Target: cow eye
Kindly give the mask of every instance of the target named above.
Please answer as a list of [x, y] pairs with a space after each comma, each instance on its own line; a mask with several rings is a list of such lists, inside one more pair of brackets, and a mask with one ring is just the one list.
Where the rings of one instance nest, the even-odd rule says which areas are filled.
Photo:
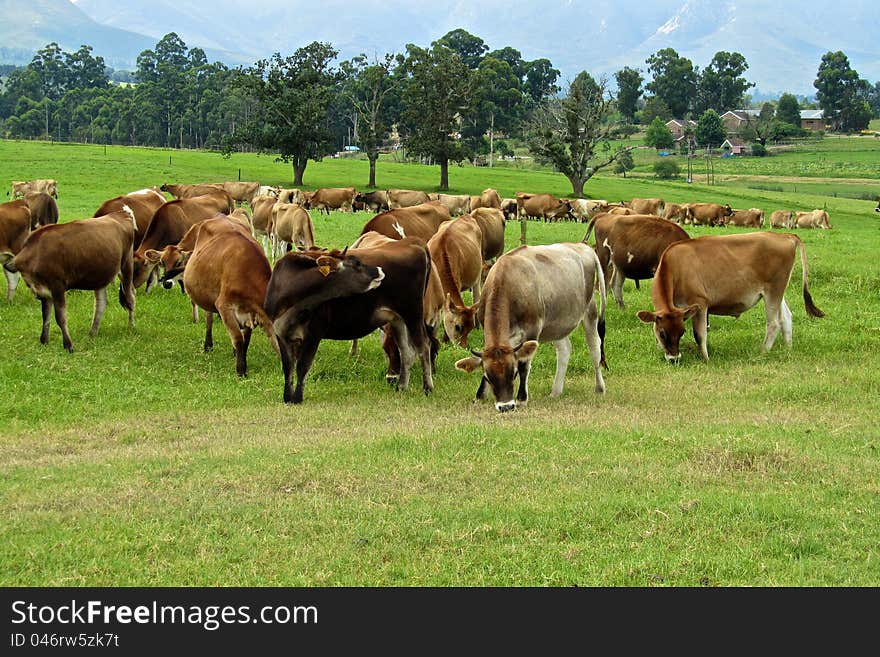
[[666, 340], [667, 335], [664, 329], [659, 329], [659, 336], [661, 339], [662, 340]]
[[456, 331], [461, 331], [461, 326], [460, 324], [456, 324], [454, 328], [455, 328]]

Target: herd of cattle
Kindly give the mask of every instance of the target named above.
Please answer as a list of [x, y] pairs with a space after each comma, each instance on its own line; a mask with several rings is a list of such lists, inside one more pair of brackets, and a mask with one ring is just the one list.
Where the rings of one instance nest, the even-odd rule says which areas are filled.
[[[136, 288], [179, 285], [191, 299], [194, 322], [201, 307], [205, 314], [205, 351], [213, 348], [213, 315], [218, 313], [232, 341], [238, 376], [247, 375], [247, 352], [253, 328], [264, 331], [282, 363], [285, 403], [301, 403], [305, 381], [322, 339], [356, 341], [382, 328], [389, 380], [405, 391], [413, 365], [419, 360], [424, 393], [431, 393], [439, 336], [467, 348], [469, 332], [481, 325], [484, 347], [454, 364], [459, 370], [481, 373], [476, 399], [486, 399], [490, 387], [500, 412], [527, 403], [530, 364], [541, 342], [553, 342], [557, 356], [552, 395], [561, 395], [571, 351], [570, 333], [582, 325], [593, 365], [596, 393], [604, 393], [606, 287], [623, 309], [623, 280], [652, 280], [653, 311], [639, 311], [638, 318], [650, 325], [668, 361], [677, 361], [686, 319], [692, 319], [694, 337], [705, 360], [708, 314], [739, 316], [764, 298], [767, 323], [763, 349], [770, 350], [780, 330], [789, 344], [792, 336], [792, 314], [783, 297], [800, 247], [803, 276], [802, 292], [808, 315], [823, 316], [810, 297], [805, 246], [795, 234], [766, 231], [691, 238], [680, 224], [763, 226], [762, 210], [733, 211], [728, 204], [665, 204], [662, 199], [636, 199], [623, 203], [559, 199], [547, 194], [520, 194], [505, 200], [492, 188], [477, 196], [433, 195], [411, 190], [391, 190], [360, 194], [352, 187], [305, 191], [234, 182], [193, 185], [169, 184], [135, 191], [104, 201], [91, 218], [58, 223], [57, 183], [45, 180], [13, 183], [14, 200], [0, 205], [0, 261], [7, 279], [7, 297], [12, 300], [20, 276], [42, 304], [41, 343], [47, 343], [52, 312], [68, 352], [73, 350], [67, 327], [65, 295], [68, 289], [94, 290], [95, 303], [91, 334], [96, 334], [107, 305], [107, 288], [120, 278], [119, 299], [133, 326]], [[518, 247], [504, 253], [505, 223], [514, 216], [588, 221], [587, 233], [580, 242]], [[340, 251], [318, 248], [310, 211], [369, 211], [372, 215], [353, 244]], [[825, 210], [788, 214], [772, 227], [830, 227]], [[468, 289], [473, 294], [470, 306], [461, 294]]]

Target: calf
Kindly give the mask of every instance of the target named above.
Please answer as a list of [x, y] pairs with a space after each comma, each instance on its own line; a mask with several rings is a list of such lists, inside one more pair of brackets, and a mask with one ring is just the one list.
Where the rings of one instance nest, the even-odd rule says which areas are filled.
[[[596, 392], [602, 394], [606, 390], [600, 367], [605, 364], [603, 349], [605, 301], [605, 288], [597, 255], [587, 244], [578, 243], [518, 247], [500, 257], [487, 277], [479, 312], [484, 331], [484, 348], [472, 357], [456, 361], [456, 368], [468, 372], [482, 370], [482, 378], [476, 395], [477, 399], [485, 399], [487, 383], [492, 389], [498, 411], [509, 411], [528, 402], [528, 378], [532, 360], [541, 342], [553, 342], [557, 353], [556, 372], [551, 396], [561, 396], [571, 351], [570, 335], [579, 325], [583, 326], [594, 367]], [[520, 377], [518, 392], [514, 401], [513, 386], [516, 375]], [[598, 312], [594, 292], [596, 284], [599, 290], [600, 308]]]
[[[0, 204], [0, 265], [4, 265], [20, 252], [30, 232], [32, 220], [30, 210], [25, 200], [21, 199]], [[14, 296], [20, 277], [16, 271], [4, 268], [4, 272], [7, 282], [7, 300], [11, 301]]]
[[[289, 403], [302, 403], [305, 380], [322, 339], [352, 340], [361, 338], [390, 321], [399, 348], [401, 364], [397, 388], [404, 391], [408, 386], [411, 367], [417, 356], [421, 359], [424, 392], [433, 391], [429, 344], [425, 329], [423, 300], [430, 270], [430, 257], [424, 243], [415, 238], [403, 238], [384, 245], [365, 249], [349, 250], [348, 255], [357, 258], [359, 265], [379, 274], [369, 277], [369, 283], [354, 289], [349, 286], [340, 291], [334, 279], [320, 280], [322, 272], [305, 279], [301, 275], [303, 258], [318, 257], [322, 252], [289, 253], [276, 263], [266, 294], [265, 309], [272, 320], [281, 350], [282, 367], [284, 372], [284, 402]], [[292, 371], [295, 367], [297, 379], [295, 390], [292, 385]]]
[[67, 327], [66, 290], [93, 290], [95, 295], [95, 307], [90, 335], [96, 335], [107, 304], [107, 289], [116, 277], [120, 276], [119, 303], [129, 312], [129, 325], [133, 328], [135, 296], [132, 280], [132, 258], [135, 224], [133, 212], [124, 207], [122, 211], [96, 218], [46, 226], [30, 234], [18, 254], [5, 265], [9, 271], [19, 272], [33, 293], [41, 300], [43, 322], [40, 343], [48, 344], [50, 316], [54, 306], [55, 320], [62, 332], [64, 348], [70, 353], [74, 348]]
[[794, 227], [792, 221], [794, 214], [792, 211], [777, 210], [770, 214], [770, 224], [771, 228], [777, 228], [790, 229]]
[[814, 228], [831, 229], [827, 211], [819, 209], [807, 212], [796, 212], [792, 222], [792, 228]]
[[772, 346], [781, 327], [786, 343], [790, 344], [792, 337], [792, 314], [783, 296], [791, 277], [796, 253], [800, 247], [803, 272], [803, 296], [807, 313], [815, 318], [825, 316], [814, 304], [808, 290], [808, 270], [804, 243], [794, 234], [760, 232], [722, 236], [706, 236], [670, 245], [663, 254], [653, 280], [652, 297], [655, 312], [639, 311], [638, 319], [652, 325], [656, 339], [668, 362], [677, 362], [680, 358], [679, 342], [685, 330], [685, 320], [692, 318], [694, 337], [704, 359], [708, 361], [707, 338], [708, 315], [727, 315], [737, 317], [754, 306], [763, 296], [766, 316], [766, 332], [762, 350], [767, 352]]

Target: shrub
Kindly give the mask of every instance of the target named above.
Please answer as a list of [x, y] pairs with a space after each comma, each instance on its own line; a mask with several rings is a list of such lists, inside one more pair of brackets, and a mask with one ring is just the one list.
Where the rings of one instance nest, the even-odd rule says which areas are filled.
[[751, 152], [753, 156], [762, 157], [768, 155], [767, 150], [764, 146], [759, 143], [753, 143], [751, 147]]
[[656, 177], [662, 179], [673, 179], [678, 177], [680, 173], [680, 168], [678, 164], [675, 160], [668, 158], [655, 162], [653, 166], [654, 172]]

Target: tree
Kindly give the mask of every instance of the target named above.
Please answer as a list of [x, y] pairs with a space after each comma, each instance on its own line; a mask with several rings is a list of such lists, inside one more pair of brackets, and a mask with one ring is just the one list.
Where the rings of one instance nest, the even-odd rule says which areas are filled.
[[828, 51], [822, 58], [814, 85], [817, 90], [817, 99], [823, 111], [826, 121], [830, 121], [836, 130], [845, 131], [854, 131], [866, 128], [870, 120], [871, 112], [867, 102], [869, 87], [868, 83], [860, 78], [857, 72], [851, 68], [847, 57], [842, 51], [832, 52]]
[[671, 149], [674, 145], [674, 135], [660, 116], [654, 118], [646, 131], [645, 144], [658, 150], [663, 149]]
[[714, 56], [709, 65], [699, 74], [696, 111], [701, 112], [709, 109], [713, 109], [720, 113], [741, 107], [746, 90], [756, 85], [745, 80], [743, 75], [748, 68], [748, 64], [742, 54], [735, 52], [718, 51]]
[[639, 70], [628, 67], [625, 67], [615, 73], [615, 77], [618, 89], [617, 98], [617, 103], [618, 109], [625, 120], [629, 122], [633, 122], [638, 102], [642, 94], [642, 83], [644, 80]]
[[538, 103], [547, 97], [555, 94], [560, 90], [556, 83], [560, 75], [560, 71], [552, 67], [552, 63], [547, 58], [542, 58], [526, 63], [526, 72], [524, 84], [524, 89], [534, 103]]
[[678, 177], [680, 173], [680, 168], [677, 162], [670, 158], [664, 158], [654, 163], [653, 167], [656, 177], [662, 179], [673, 179]]
[[528, 64], [523, 60], [521, 52], [514, 48], [508, 46], [501, 49], [495, 50], [487, 53], [486, 58], [490, 57], [508, 63], [517, 78], [521, 83], [528, 70]]
[[790, 124], [800, 128], [800, 107], [797, 98], [793, 95], [789, 93], [783, 93], [778, 100], [776, 111], [776, 116], [781, 122]]
[[671, 111], [662, 98], [656, 96], [652, 96], [646, 99], [644, 110], [642, 112], [641, 123], [645, 125], [650, 125], [655, 118], [661, 118], [664, 123], [670, 119], [674, 118]]
[[626, 172], [636, 168], [630, 151], [623, 152], [618, 159], [613, 170], [615, 174], [622, 174], [625, 179], [626, 177]]
[[227, 155], [234, 144], [248, 144], [263, 152], [279, 153], [278, 160], [291, 163], [294, 175], [294, 185], [303, 185], [303, 176], [309, 159], [317, 160], [333, 151], [327, 115], [338, 76], [331, 63], [338, 53], [329, 43], [314, 42], [297, 50], [293, 55], [283, 58], [277, 52], [268, 60], [260, 60], [251, 67], [241, 71], [237, 84], [255, 103], [254, 109], [223, 146]]
[[343, 94], [354, 109], [358, 118], [355, 131], [356, 142], [366, 154], [369, 162], [369, 187], [376, 188], [376, 164], [381, 143], [389, 133], [391, 124], [391, 100], [399, 86], [399, 81], [394, 75], [394, 67], [398, 60], [393, 54], [386, 54], [383, 61], [368, 64], [367, 57], [363, 54], [342, 65], [346, 78], [343, 88]]
[[470, 113], [474, 94], [474, 74], [455, 51], [440, 44], [429, 50], [408, 43], [406, 58], [402, 66], [406, 76], [402, 86], [402, 110], [399, 127], [404, 137], [406, 148], [412, 153], [433, 158], [440, 164], [440, 190], [448, 190], [448, 161], [460, 161], [467, 158], [469, 150], [460, 137], [462, 119]]
[[432, 47], [442, 46], [447, 48], [458, 54], [464, 64], [471, 69], [476, 69], [479, 65], [488, 48], [483, 39], [470, 33], [463, 29], [459, 28], [449, 32], [432, 43]]
[[877, 81], [868, 93], [868, 103], [872, 110], [874, 118], [880, 118], [880, 81]]
[[646, 85], [646, 89], [663, 100], [669, 108], [674, 117], [683, 118], [687, 112], [696, 94], [697, 84], [697, 74], [690, 60], [681, 56], [672, 48], [665, 48], [650, 56], [646, 62], [653, 79]]
[[708, 109], [700, 116], [695, 129], [695, 136], [699, 144], [708, 148], [719, 146], [723, 143], [726, 138], [726, 132], [724, 124], [719, 115], [714, 110]]
[[597, 83], [586, 71], [580, 73], [570, 85], [565, 98], [548, 98], [535, 112], [527, 131], [528, 148], [538, 161], [552, 166], [570, 181], [574, 196], [582, 197], [584, 184], [598, 171], [612, 164], [634, 147], [611, 150], [611, 136], [617, 125], [609, 119], [615, 104], [614, 97], [607, 93], [605, 79]]
[[92, 47], [83, 45], [75, 53], [64, 53], [66, 72], [66, 89], [83, 88], [105, 88], [109, 83], [104, 60], [101, 56], [92, 56]]
[[520, 80], [507, 62], [487, 56], [482, 60], [476, 73], [476, 111], [473, 116], [484, 118], [475, 122], [480, 135], [488, 131], [489, 137], [489, 167], [493, 167], [495, 129], [507, 132], [520, 120], [522, 107], [522, 94]]

